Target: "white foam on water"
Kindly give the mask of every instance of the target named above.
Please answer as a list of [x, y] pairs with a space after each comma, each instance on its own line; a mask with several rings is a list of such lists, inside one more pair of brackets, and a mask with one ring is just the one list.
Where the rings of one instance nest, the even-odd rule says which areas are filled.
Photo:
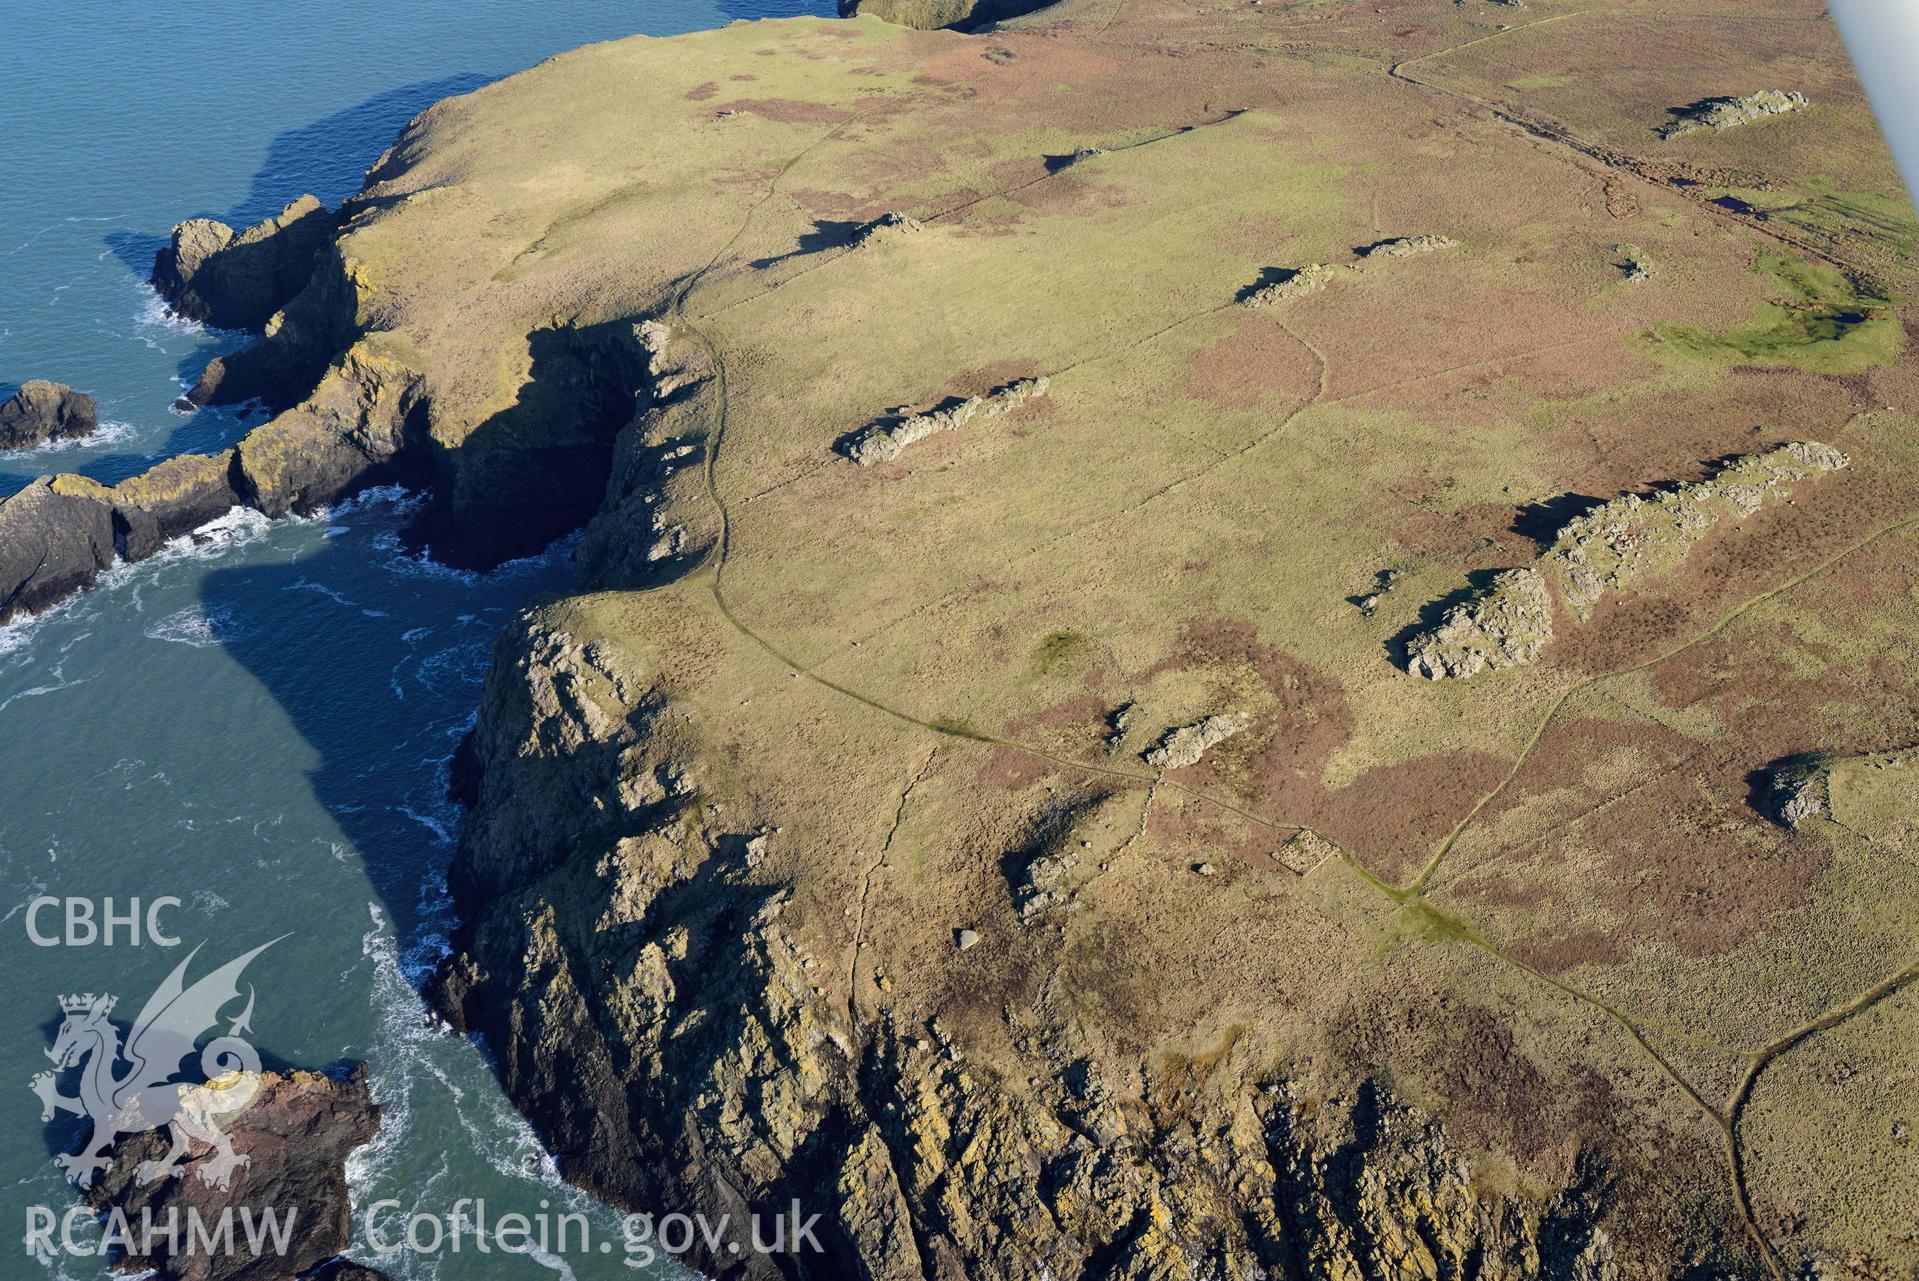
[[140, 325], [196, 336], [209, 336], [223, 332], [184, 317], [173, 311], [165, 300], [149, 282], [138, 281], [137, 285], [142, 301], [135, 318]]
[[230, 611], [216, 610], [209, 613], [196, 604], [177, 611], [147, 627], [143, 633], [147, 638], [199, 648], [213, 647], [235, 637], [239, 629]]
[[[531, 1212], [543, 1198], [562, 1210], [584, 1212], [596, 1220], [595, 1235], [616, 1241], [619, 1213], [560, 1180], [557, 1163], [491, 1076], [492, 1068], [476, 1041], [451, 1036], [419, 997], [418, 987], [447, 948], [443, 935], [429, 934], [403, 958], [397, 938], [378, 903], [368, 903], [371, 927], [363, 937], [363, 956], [373, 964], [372, 1005], [378, 1020], [378, 1049], [368, 1063], [383, 1118], [374, 1139], [348, 1156], [345, 1171], [356, 1217], [373, 1197], [403, 1197], [407, 1203], [403, 1212], [448, 1213], [457, 1199], [473, 1192], [458, 1185], [443, 1156], [431, 1176], [398, 1188], [385, 1183], [410, 1139], [417, 1088], [438, 1085], [463, 1121], [468, 1150], [509, 1187], [524, 1187], [524, 1202], [494, 1205], [494, 1212]], [[458, 1266], [462, 1255], [403, 1255], [380, 1263], [407, 1279], [437, 1277], [442, 1257]], [[422, 887], [422, 901], [432, 898], [436, 884], [442, 899], [427, 913], [429, 920], [444, 919], [444, 884], [436, 880]], [[567, 1277], [573, 1274], [564, 1261], [549, 1255], [535, 1260]], [[420, 1141], [444, 1146], [444, 1136], [422, 1135]], [[440, 1202], [431, 1195], [444, 1181], [448, 1189]], [[461, 1082], [473, 1073], [481, 1078], [471, 1089]]]
[[28, 459], [71, 452], [112, 447], [140, 436], [140, 428], [130, 423], [110, 419], [99, 422], [94, 431], [83, 436], [51, 439], [27, 448], [7, 452], [8, 459]]
[[55, 663], [48, 673], [52, 678], [52, 683], [41, 684], [19, 691], [0, 700], [0, 713], [4, 711], [15, 703], [25, 699], [47, 696], [85, 683], [85, 677], [67, 681], [64, 675], [64, 663]]
[[84, 595], [75, 595], [53, 604], [37, 613], [21, 613], [0, 628], [0, 658], [5, 658], [28, 647], [37, 633], [61, 618], [78, 612], [84, 600]]
[[317, 581], [303, 578], [282, 588], [281, 591], [308, 591], [321, 595], [343, 607], [361, 609], [359, 605], [337, 590]]

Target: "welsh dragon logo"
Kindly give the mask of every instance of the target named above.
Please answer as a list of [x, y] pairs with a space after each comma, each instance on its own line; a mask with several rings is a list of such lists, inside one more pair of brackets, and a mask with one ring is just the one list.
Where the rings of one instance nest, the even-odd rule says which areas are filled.
[[[210, 1187], [226, 1190], [234, 1172], [249, 1163], [221, 1127], [221, 1118], [243, 1110], [259, 1091], [261, 1063], [256, 1049], [239, 1035], [250, 1030], [255, 994], [248, 984], [246, 1005], [225, 1032], [198, 1047], [200, 1036], [217, 1027], [223, 1009], [240, 996], [239, 979], [246, 966], [278, 938], [248, 952], [188, 986], [185, 974], [201, 948], [195, 947], [151, 996], [122, 1041], [110, 1017], [117, 998], [107, 994], [62, 997], [64, 1020], [47, 1055], [57, 1068], [35, 1075], [31, 1088], [43, 1103], [43, 1122], [62, 1112], [90, 1119], [92, 1132], [81, 1150], [55, 1158], [71, 1182], [85, 1189], [108, 1164], [108, 1152], [119, 1136], [168, 1127], [172, 1146], [162, 1160], [141, 1162], [135, 1177], [145, 1184], [178, 1175], [194, 1141], [213, 1149], [212, 1158], [198, 1165], [199, 1178]], [[58, 1075], [83, 1064], [77, 1097], [59, 1093]], [[203, 1085], [182, 1081], [185, 1061], [197, 1052]]]

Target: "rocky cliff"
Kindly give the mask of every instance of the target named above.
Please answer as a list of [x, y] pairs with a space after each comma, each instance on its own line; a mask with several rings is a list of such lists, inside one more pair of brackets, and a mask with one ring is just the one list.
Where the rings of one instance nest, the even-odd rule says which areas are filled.
[[[897, 922], [862, 899], [854, 920], [794, 889], [773, 850], [795, 842], [701, 750], [697, 713], [573, 630], [578, 617], [563, 607], [532, 618], [503, 641], [468, 757], [477, 787], [455, 874], [467, 924], [438, 996], [451, 1017], [495, 1046], [505, 1082], [574, 1180], [626, 1207], [723, 1215], [736, 1234], [692, 1261], [714, 1276], [914, 1277], [1594, 1278], [1658, 1275], [1692, 1264], [1738, 1265], [1744, 1254], [1723, 1205], [1681, 1176], [1677, 1207], [1620, 1182], [1647, 1177], [1642, 1154], [1573, 1142], [1526, 1141], [1549, 1175], [1476, 1149], [1366, 1071], [1365, 1036], [1421, 1038], [1423, 1019], [1361, 1032], [1335, 1056], [1262, 1057], [1263, 1034], [1235, 1028], [1198, 1058], [1139, 1056], [1121, 1027], [1087, 1022], [1089, 991], [1109, 964], [1039, 941], [1053, 972], [1025, 974], [1034, 957], [1001, 955], [971, 981], [929, 998], [911, 992], [926, 976], [887, 977], [891, 947], [859, 946], [861, 928], [883, 935]], [[1577, 1115], [1539, 1091], [1540, 1071], [1489, 1021], [1469, 1081], [1499, 1095], [1478, 1104]], [[821, 1218], [814, 1247], [757, 1256], [742, 1225], [794, 1205]]]
[[[1902, 327], [1914, 222], [1832, 35], [1796, 0], [1689, 5], [1686, 30], [1745, 61], [1751, 84], [1788, 65], [1820, 109], [1666, 142], [1661, 105], [1721, 91], [1665, 49], [1659, 14], [1588, 9], [1510, 25], [1508, 6], [1349, 3], [1200, 9], [1075, 0], [972, 36], [856, 20], [740, 24], [685, 39], [593, 45], [424, 113], [376, 166], [255, 351], [209, 375], [205, 396], [269, 386], [284, 409], [226, 456], [111, 489], [53, 477], [0, 507], [0, 608], [31, 608], [228, 496], [277, 515], [393, 478], [431, 490], [415, 537], [444, 559], [486, 565], [583, 524], [581, 589], [508, 628], [458, 775], [473, 809], [449, 878], [465, 922], [437, 996], [473, 1032], [570, 1176], [629, 1209], [820, 1213], [820, 1246], [698, 1258], [723, 1275], [914, 1277], [1880, 1277], [1912, 1270], [1913, 962], [1919, 879], [1903, 787], [1861, 789], [1861, 823], [1776, 824], [1748, 777], [1783, 759], [1874, 760], [1919, 738], [1914, 665], [1919, 378]], [[1849, 465], [1647, 560], [1572, 620], [1543, 592], [1525, 657], [1463, 681], [1423, 682], [1392, 662], [1493, 566], [1525, 564], [1613, 496], [1691, 484], [1793, 441], [1826, 441]], [[227, 245], [216, 230], [174, 254], [197, 283]], [[911, 424], [912, 447], [846, 455], [876, 425]], [[1644, 78], [1541, 73], [1633, 56]], [[1338, 287], [1287, 290], [1307, 268], [1339, 263]], [[1009, 413], [984, 413], [1000, 388], [1045, 387]], [[1628, 283], [1624, 251], [1661, 269]]]

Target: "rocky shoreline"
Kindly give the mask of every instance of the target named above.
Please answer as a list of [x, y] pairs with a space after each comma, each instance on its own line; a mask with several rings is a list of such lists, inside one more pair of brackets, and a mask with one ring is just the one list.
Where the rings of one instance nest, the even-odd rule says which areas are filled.
[[[352, 201], [335, 215], [305, 195], [275, 217], [239, 233], [206, 219], [182, 223], [157, 257], [151, 282], [178, 315], [260, 332], [257, 343], [211, 363], [183, 401], [192, 407], [260, 401], [275, 415], [219, 455], [178, 455], [111, 487], [71, 473], [42, 477], [0, 503], [0, 625], [89, 587], [114, 560], [142, 561], [173, 539], [240, 505], [273, 517], [311, 512], [374, 486], [396, 483], [428, 492], [431, 501], [406, 535], [410, 543], [455, 568], [484, 569], [536, 552], [587, 522], [613, 466], [614, 439], [641, 391], [646, 355], [631, 326], [551, 330], [533, 337], [538, 397], [499, 416], [460, 449], [430, 439], [429, 402], [421, 376], [369, 336], [369, 286], [339, 254], [333, 238], [350, 225], [359, 208]], [[542, 429], [531, 445], [517, 434], [526, 425]]]
[[[529, 611], [506, 629], [453, 782], [470, 811], [448, 879], [462, 923], [430, 998], [455, 1027], [485, 1040], [507, 1091], [573, 1181], [627, 1210], [702, 1212], [726, 1230], [689, 1261], [718, 1278], [1486, 1278], [1490, 1281], [1780, 1273], [1746, 1187], [1736, 1105], [1721, 1113], [1680, 1074], [1724, 1072], [1689, 1042], [1665, 1058], [1623, 1013], [1635, 974], [1589, 999], [1559, 974], [1620, 963], [1596, 929], [1549, 939], [1523, 960], [1475, 932], [1459, 899], [1423, 900], [1429, 828], [1441, 855], [1526, 764], [1460, 741], [1458, 711], [1365, 687], [1377, 640], [1304, 636], [1297, 599], [1246, 622], [1173, 594], [1255, 530], [1257, 567], [1222, 595], [1256, 597], [1286, 564], [1288, 524], [1221, 494], [1185, 510], [1197, 549], [1145, 580], [1106, 560], [1087, 583], [1141, 583], [1173, 600], [1142, 622], [1119, 585], [1081, 613], [1126, 636], [1047, 631], [1019, 651], [1018, 625], [1078, 621], [1072, 583], [1035, 579], [1029, 620], [966, 615], [1060, 528], [1036, 520], [1051, 491], [981, 512], [970, 501], [1069, 456], [1092, 474], [1115, 427], [1184, 386], [1199, 431], [1270, 389], [1210, 385], [1208, 348], [1152, 382], [1004, 381], [1096, 362], [1122, 331], [1142, 345], [1206, 320], [1231, 367], [1255, 362], [1306, 406], [1262, 414], [1236, 462], [1328, 397], [1331, 361], [1287, 328], [1314, 307], [1359, 307], [1468, 253], [1421, 255], [1401, 272], [1339, 272], [1355, 288], [1266, 295], [1286, 313], [1168, 299], [1218, 263], [1182, 261], [1128, 294], [1113, 288], [1108, 222], [1180, 228], [1201, 215], [1260, 222], [1287, 191], [1340, 181], [1274, 170], [1283, 108], [1346, 128], [1353, 93], [1407, 83], [1328, 65], [1330, 108], [1273, 91], [1269, 63], [1197, 38], [1178, 52], [1262, 107], [1219, 117], [1210, 85], [1185, 97], [1078, 36], [898, 34], [868, 23], [711, 32], [700, 47], [588, 49], [421, 116], [337, 214], [304, 200], [255, 229], [182, 224], [154, 276], [182, 313], [260, 327], [261, 343], [209, 368], [193, 404], [261, 399], [278, 413], [225, 454], [172, 460], [119, 486], [51, 476], [0, 505], [0, 619], [41, 607], [236, 504], [278, 517], [394, 481], [431, 495], [408, 537], [452, 565], [491, 566], [582, 527], [580, 593]], [[1050, 80], [1099, 82], [1142, 126], [1112, 148], [1087, 144], [1109, 118], [1057, 103], [1045, 154], [1024, 106], [973, 140], [990, 159], [933, 196], [867, 175], [929, 175], [964, 103], [1014, 97]], [[1047, 390], [997, 432], [946, 432], [958, 415], [906, 415], [879, 468], [836, 466], [830, 441], [886, 403], [943, 406], [1000, 386]], [[1552, 599], [1522, 579], [1518, 622], [1464, 609], [1423, 675], [1532, 665], [1549, 634]], [[768, 277], [815, 238], [924, 198], [922, 231]], [[891, 610], [938, 620], [857, 683], [818, 673]], [[1101, 331], [1047, 362], [1025, 308], [1044, 295], [1100, 299]], [[845, 293], [824, 292], [715, 341], [699, 328], [843, 260]], [[997, 522], [1015, 549], [939, 597], [922, 551], [952, 557]], [[795, 1204], [820, 1217], [819, 1246], [756, 1253], [747, 1222]], [[757, 600], [722, 588], [740, 512], [759, 500]], [[1294, 217], [1330, 249], [1383, 230], [1331, 197]], [[1147, 503], [1211, 472], [1105, 459], [1116, 492], [1156, 468]], [[1354, 708], [1368, 694], [1430, 737], [1360, 741]], [[958, 295], [865, 332], [834, 326], [919, 288]], [[1230, 201], [1152, 203], [1205, 177], [1240, 175], [1259, 218]], [[1432, 572], [1502, 499], [1487, 498], [1410, 558]], [[1601, 923], [1664, 944], [1669, 913], [1632, 902]], [[1034, 280], [1006, 316], [965, 280]], [[1172, 555], [1188, 528], [1161, 518], [1133, 556]], [[962, 0], [898, 13], [931, 27], [977, 12]], [[1483, 154], [1544, 165], [1484, 120]], [[1063, 284], [992, 251], [1058, 254]], [[1459, 198], [1446, 223], [1469, 246], [1482, 201]], [[790, 98], [721, 86], [769, 67]], [[1560, 902], [1515, 870], [1509, 906]], [[641, 164], [631, 123], [643, 104], [660, 133]], [[769, 496], [812, 477], [821, 486], [798, 513]], [[565, 160], [523, 118], [568, 122]], [[1142, 280], [1161, 265], [1146, 238], [1122, 248]], [[955, 314], [978, 328], [956, 353], [937, 328]], [[816, 162], [802, 201], [779, 182], [804, 157]], [[1354, 143], [1421, 162], [1383, 128]], [[864, 385], [865, 342], [899, 361]], [[1652, 888], [1698, 910], [1680, 870]], [[1369, 520], [1374, 494], [1341, 494], [1341, 514]], [[1052, 454], [996, 455], [1050, 429]], [[1716, 566], [1706, 591], [1753, 576], [1739, 563]], [[1400, 527], [1367, 528], [1366, 564]], [[995, 680], [937, 682], [975, 661]]]

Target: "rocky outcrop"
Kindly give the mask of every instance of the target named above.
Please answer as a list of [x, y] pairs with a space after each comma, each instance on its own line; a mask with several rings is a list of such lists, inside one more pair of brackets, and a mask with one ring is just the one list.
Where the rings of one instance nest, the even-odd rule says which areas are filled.
[[417, 376], [395, 361], [363, 345], [349, 352], [310, 398], [247, 434], [237, 449], [237, 487], [243, 501], [272, 517], [313, 510], [369, 485], [403, 478], [402, 458], [410, 441], [423, 449], [423, 409]]
[[1279, 279], [1250, 290], [1240, 299], [1243, 305], [1256, 309], [1286, 304], [1318, 292], [1337, 279], [1354, 271], [1353, 266], [1315, 263], [1301, 268], [1284, 270]]
[[970, 31], [1044, 8], [1054, 0], [839, 0], [839, 11], [842, 17], [870, 16], [900, 25], [926, 30], [945, 28]]
[[1029, 399], [1046, 396], [1051, 380], [1041, 376], [1018, 380], [981, 395], [975, 395], [939, 408], [872, 425], [843, 442], [842, 448], [849, 458], [862, 468], [897, 459], [908, 446], [933, 435], [962, 427], [977, 418], [992, 418], [1016, 410]]
[[186, 455], [167, 460], [144, 474], [110, 487], [80, 476], [66, 474], [42, 478], [0, 504], [0, 623], [22, 612], [32, 612], [90, 584], [119, 555], [132, 562], [148, 558], [173, 539], [218, 517], [241, 502], [233, 484], [235, 453], [228, 451], [214, 456]]
[[718, 539], [717, 515], [704, 498], [702, 463], [714, 406], [711, 354], [699, 342], [659, 321], [646, 321], [635, 330], [644, 355], [639, 412], [632, 423], [618, 434], [600, 508], [589, 524], [578, 555], [583, 572], [594, 581], [610, 588], [634, 588], [658, 583], [699, 561]]
[[[133, 1230], [122, 1268], [146, 1270], [161, 1281], [292, 1281], [313, 1277], [379, 1279], [383, 1274], [353, 1264], [348, 1272], [333, 1262], [350, 1240], [350, 1204], [344, 1166], [348, 1154], [374, 1137], [381, 1112], [372, 1099], [363, 1064], [337, 1074], [312, 1072], [262, 1073], [252, 1102], [223, 1122], [234, 1150], [244, 1161], [223, 1181], [201, 1177], [213, 1149], [194, 1141], [176, 1172], [151, 1179], [143, 1163], [161, 1163], [172, 1145], [166, 1129], [129, 1136], [109, 1152], [110, 1164], [88, 1195], [96, 1209], [123, 1217]], [[192, 1248], [186, 1229], [196, 1213], [201, 1224], [216, 1225], [228, 1214], [234, 1224], [232, 1244], [221, 1239], [213, 1249]], [[269, 1213], [288, 1227], [281, 1239], [262, 1234], [258, 1250], [246, 1238], [246, 1223], [262, 1224]], [[178, 1245], [161, 1236], [143, 1243], [139, 1229], [148, 1214], [155, 1224], [180, 1223]]]
[[1814, 817], [1829, 817], [1831, 812], [1830, 776], [1832, 762], [1820, 757], [1794, 757], [1769, 769], [1764, 797], [1764, 808], [1768, 815], [1785, 828], [1796, 829]]
[[111, 508], [90, 492], [75, 492], [68, 477], [43, 477], [0, 503], [0, 624], [20, 613], [35, 611], [76, 590], [89, 586], [116, 554]]
[[[427, 490], [432, 500], [408, 537], [444, 562], [480, 569], [535, 552], [586, 523], [602, 506], [621, 434], [654, 399], [643, 342], [632, 324], [543, 331], [533, 336], [531, 378], [515, 405], [485, 421], [451, 449], [431, 437], [426, 379], [376, 338], [356, 337], [357, 286], [350, 269], [335, 252], [296, 301], [275, 319], [264, 341], [209, 372], [279, 394], [312, 374], [317, 352], [339, 342], [312, 391], [219, 455], [176, 457], [111, 488], [78, 476], [46, 478], [0, 504], [0, 622], [91, 584], [117, 553], [133, 562], [238, 504], [274, 517], [310, 512], [374, 485], [396, 483]], [[667, 544], [695, 552], [680, 536], [662, 531]], [[672, 370], [659, 373], [677, 391]]]
[[1641, 494], [1627, 493], [1565, 523], [1537, 563], [1497, 573], [1483, 592], [1448, 609], [1435, 627], [1414, 635], [1408, 643], [1408, 670], [1429, 679], [1469, 677], [1480, 672], [1530, 664], [1553, 637], [1552, 615], [1555, 599], [1580, 621], [1587, 620], [1606, 594], [1624, 592], [1676, 570], [1695, 544], [1724, 523], [1746, 519], [1770, 502], [1783, 501], [1796, 483], [1848, 467], [1850, 459], [1838, 449], [1820, 442], [1792, 441], [1761, 454], [1734, 458], [1708, 479]]
[[1485, 589], [1469, 599], [1450, 607], [1435, 627], [1414, 637], [1408, 644], [1408, 672], [1431, 680], [1471, 677], [1482, 672], [1530, 664], [1553, 635], [1552, 601], [1540, 572], [1531, 568], [1519, 568], [1495, 574]]
[[1766, 117], [1800, 111], [1809, 105], [1807, 97], [1800, 92], [1770, 89], [1743, 96], [1726, 96], [1703, 99], [1671, 112], [1675, 118], [1657, 131], [1663, 139], [1671, 139], [1701, 130], [1722, 130], [1748, 124]]
[[230, 226], [212, 219], [193, 219], [175, 226], [169, 244], [156, 255], [151, 283], [179, 316], [223, 328], [260, 330], [307, 285], [337, 226], [337, 218], [309, 194], [292, 201], [277, 215], [236, 234]]
[[1573, 613], [1584, 620], [1606, 592], [1624, 590], [1644, 579], [1673, 569], [1697, 541], [1725, 521], [1745, 519], [1770, 501], [1784, 500], [1793, 484], [1819, 474], [1843, 469], [1850, 462], [1844, 453], [1824, 443], [1794, 441], [1762, 454], [1745, 456], [1727, 463], [1710, 479], [1658, 491], [1649, 496], [1628, 493], [1568, 522], [1559, 532], [1543, 563]]
[[1156, 769], [1175, 769], [1196, 764], [1208, 750], [1238, 733], [1248, 724], [1248, 718], [1240, 714], [1216, 714], [1191, 724], [1169, 729], [1157, 744], [1142, 754], [1145, 762]]
[[142, 560], [156, 553], [166, 542], [219, 517], [242, 502], [232, 483], [236, 453], [231, 450], [215, 455], [185, 455], [166, 460], [143, 475], [132, 477], [112, 487], [107, 499], [113, 510], [122, 554], [130, 561]]
[[1863, 754], [1804, 753], [1775, 760], [1761, 770], [1753, 798], [1765, 816], [1793, 831], [1814, 819], [1831, 819], [1852, 835], [1870, 841], [1887, 850], [1913, 849], [1913, 833], [1919, 829], [1919, 753], [1910, 748]]
[[22, 384], [16, 393], [0, 405], [0, 450], [23, 449], [51, 440], [84, 437], [97, 427], [97, 406], [92, 397], [59, 383], [34, 378]]
[[1444, 235], [1421, 234], [1378, 241], [1355, 251], [1356, 261], [1352, 263], [1314, 263], [1298, 268], [1269, 269], [1260, 282], [1243, 290], [1238, 298], [1241, 305], [1255, 309], [1285, 305], [1319, 292], [1337, 281], [1360, 278], [1385, 268], [1389, 260], [1425, 254], [1456, 247], [1458, 242]]
[[1378, 242], [1367, 247], [1362, 253], [1363, 258], [1398, 258], [1439, 251], [1456, 247], [1458, 242], [1443, 235], [1421, 234], [1415, 236], [1394, 238]]

